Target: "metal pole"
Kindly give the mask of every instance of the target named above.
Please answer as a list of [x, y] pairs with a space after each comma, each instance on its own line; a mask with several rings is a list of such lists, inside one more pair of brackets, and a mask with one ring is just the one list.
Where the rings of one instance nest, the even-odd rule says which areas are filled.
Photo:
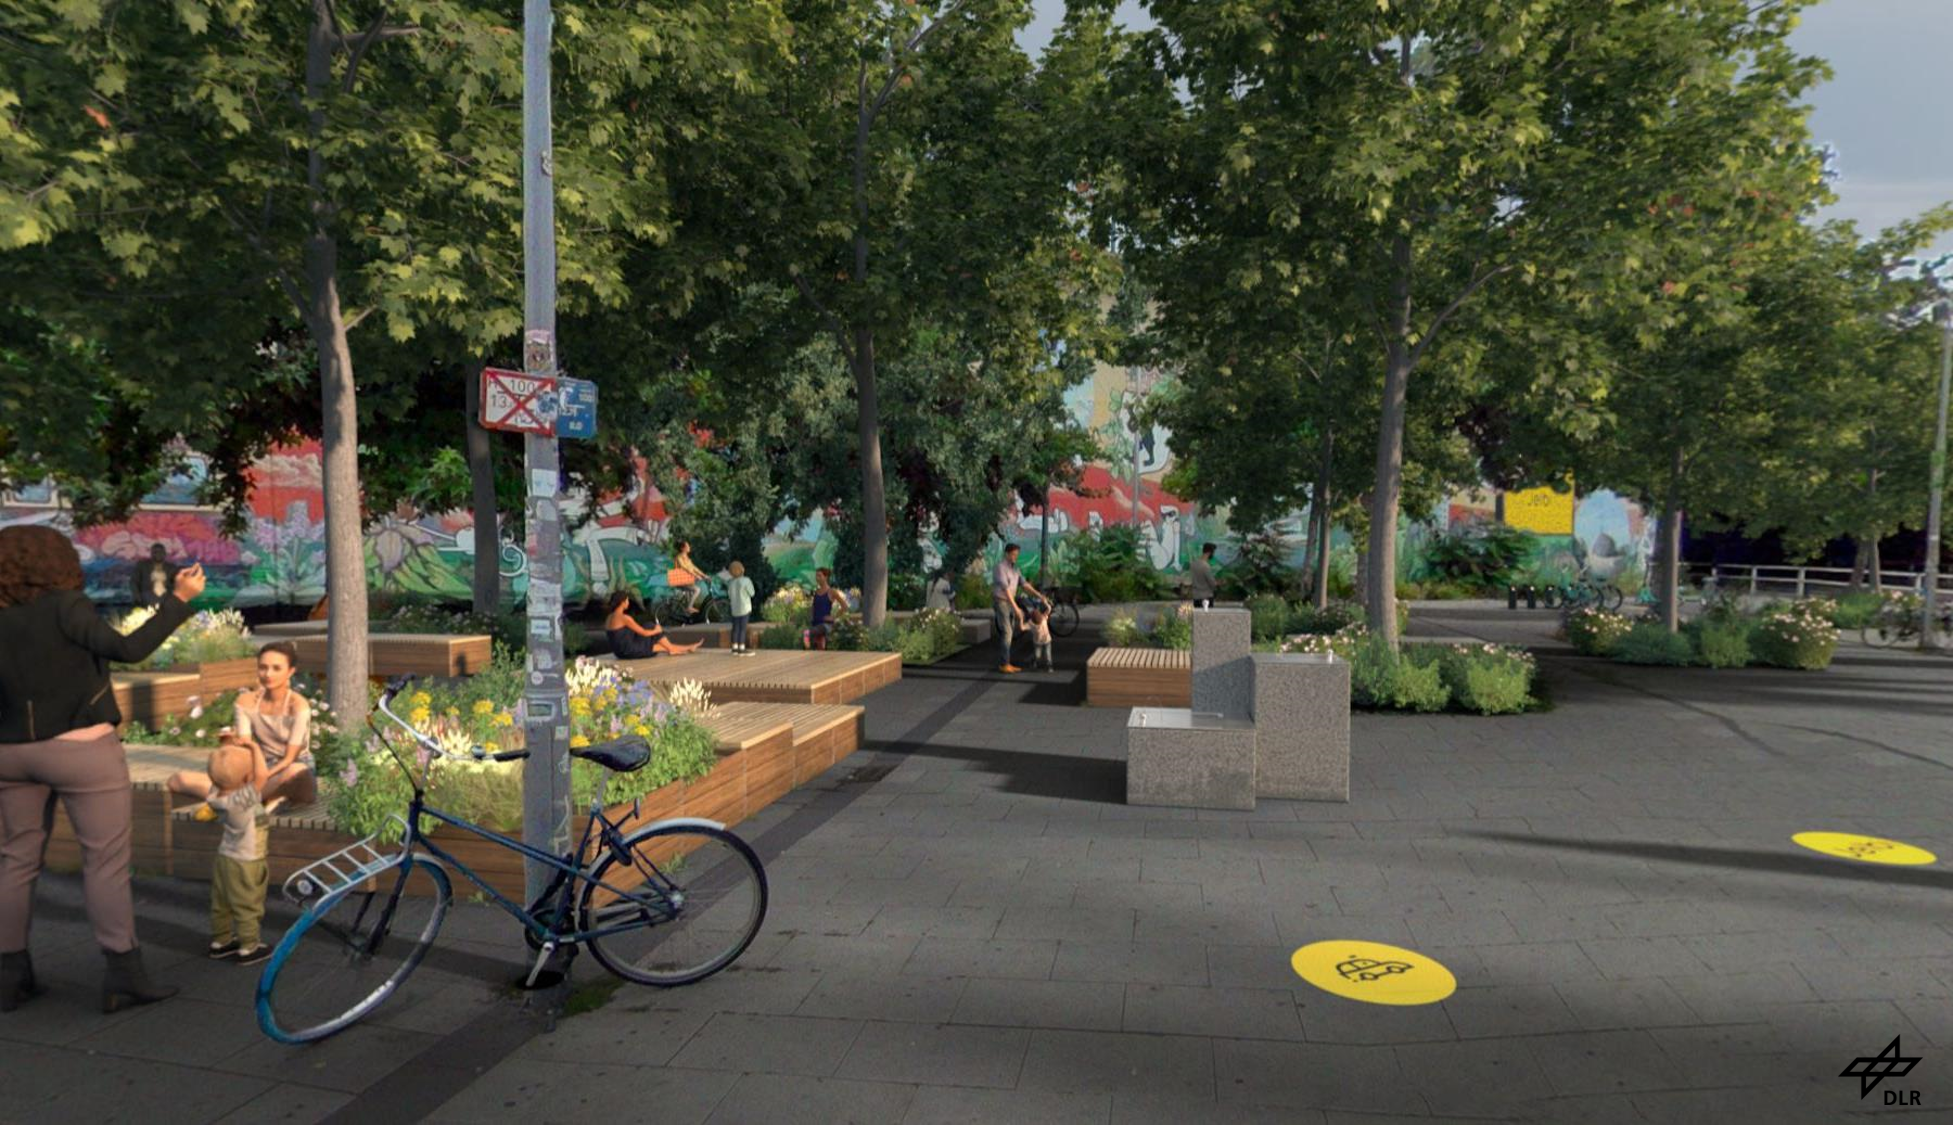
[[[569, 849], [569, 724], [561, 632], [563, 558], [561, 548], [558, 442], [554, 435], [525, 435], [528, 645], [524, 735], [530, 754], [524, 768], [523, 841], [553, 855]], [[524, 0], [523, 174], [524, 366], [528, 374], [554, 377], [558, 369], [555, 341], [556, 281], [550, 81], [551, 0]], [[535, 902], [547, 888], [552, 870], [535, 860], [525, 861], [525, 885], [529, 902]]]
[[1953, 384], [1953, 297], [1941, 303], [1942, 339], [1942, 361], [1938, 389], [1935, 440], [1930, 463], [1930, 489], [1926, 535], [1926, 555], [1922, 578], [1922, 618], [1920, 632], [1920, 648], [1937, 649], [1938, 589], [1942, 501], [1946, 485], [1945, 478], [1947, 447], [1949, 384]]

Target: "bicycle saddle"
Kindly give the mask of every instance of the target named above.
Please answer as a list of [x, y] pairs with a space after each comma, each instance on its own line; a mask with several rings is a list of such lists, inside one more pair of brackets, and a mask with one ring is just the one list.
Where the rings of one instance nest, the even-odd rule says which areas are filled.
[[611, 771], [623, 773], [633, 772], [643, 767], [650, 759], [650, 747], [643, 737], [629, 736], [618, 739], [569, 750], [571, 756], [591, 761]]

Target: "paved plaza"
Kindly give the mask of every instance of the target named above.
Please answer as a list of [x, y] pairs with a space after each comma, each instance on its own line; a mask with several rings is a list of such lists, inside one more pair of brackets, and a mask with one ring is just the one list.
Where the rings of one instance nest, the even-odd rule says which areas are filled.
[[[202, 885], [141, 879], [138, 910], [152, 964], [184, 997], [110, 1018], [93, 1010], [99, 969], [69, 876], [44, 881], [35, 948], [55, 991], [0, 1021], [0, 1118], [10, 1121], [633, 1120], [688, 1122], [1375, 1122], [1433, 1117], [1585, 1122], [1831, 1122], [1857, 1114], [1953, 1119], [1953, 880], [1947, 866], [1880, 868], [1805, 852], [1789, 836], [1824, 828], [1892, 837], [1953, 857], [1953, 662], [1845, 645], [1828, 673], [1643, 669], [1577, 658], [1546, 638], [1551, 616], [1484, 607], [1419, 607], [1411, 633], [1537, 645], [1552, 710], [1514, 718], [1356, 715], [1350, 804], [1265, 801], [1251, 814], [1125, 806], [1121, 712], [1080, 707], [1094, 620], [1059, 648], [1059, 673], [998, 678], [986, 647], [868, 696], [868, 748], [740, 829], [765, 855], [773, 896], [763, 935], [734, 968], [690, 989], [611, 991], [595, 964], [579, 962], [572, 1014], [549, 1026], [509, 989], [522, 944], [505, 917], [474, 904], [452, 915], [435, 958], [375, 1019], [317, 1047], [293, 1050], [263, 1041], [249, 1011], [256, 972], [203, 961]], [[1458, 991], [1439, 1004], [1393, 1008], [1347, 1001], [1304, 984], [1289, 964], [1297, 946], [1333, 938], [1390, 942], [1438, 959], [1458, 977]], [[1897, 1038], [1918, 1065], [1866, 1095], [1842, 1070]], [[1892, 1089], [1919, 1093], [1916, 1110], [1883, 1105]]]

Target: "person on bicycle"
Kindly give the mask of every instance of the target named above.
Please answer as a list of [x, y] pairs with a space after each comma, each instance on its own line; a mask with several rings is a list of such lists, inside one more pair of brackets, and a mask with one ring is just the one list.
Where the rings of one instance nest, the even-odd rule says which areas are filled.
[[1022, 670], [1011, 662], [1015, 633], [1025, 627], [1024, 613], [1018, 602], [1019, 591], [1023, 590], [1044, 601], [1049, 601], [1022, 574], [1016, 564], [1020, 549], [1016, 543], [1005, 543], [1001, 559], [992, 572], [993, 616], [996, 630], [1000, 638], [1002, 661], [999, 670], [1005, 674], [1016, 674]]
[[677, 542], [674, 562], [667, 575], [668, 584], [675, 589], [688, 590], [687, 616], [696, 616], [700, 600], [705, 592], [704, 583], [709, 582], [709, 576], [691, 560], [692, 545], [687, 539]]

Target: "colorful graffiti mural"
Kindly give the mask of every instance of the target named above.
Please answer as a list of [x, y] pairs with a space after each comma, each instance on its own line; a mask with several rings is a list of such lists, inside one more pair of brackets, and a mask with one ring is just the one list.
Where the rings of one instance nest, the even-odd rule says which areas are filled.
[[[135, 564], [158, 542], [176, 562], [201, 561], [210, 577], [210, 599], [236, 605], [311, 604], [324, 593], [323, 500], [318, 446], [314, 443], [278, 449], [255, 465], [243, 532], [226, 536], [219, 513], [196, 502], [206, 466], [194, 455], [125, 522], [75, 530], [56, 490], [44, 485], [0, 495], [0, 524], [46, 523], [72, 535], [82, 556], [89, 593], [101, 602], [127, 601]], [[1243, 534], [1228, 527], [1224, 512], [1168, 492], [1161, 483], [1172, 464], [1169, 432], [1159, 426], [1137, 434], [1129, 421], [1144, 385], [1124, 369], [1104, 366], [1066, 397], [1076, 421], [1099, 436], [1107, 460], [1085, 465], [1078, 489], [1053, 488], [1047, 514], [1017, 503], [1001, 522], [991, 559], [1007, 540], [1021, 546], [1025, 570], [1038, 571], [1041, 532], [1048, 530], [1054, 565], [1062, 573], [1069, 535], [1086, 529], [1137, 522], [1143, 547], [1154, 568], [1171, 574], [1184, 570], [1204, 542], [1216, 542], [1223, 564], [1236, 554]], [[573, 602], [601, 596], [622, 583], [653, 597], [665, 589], [668, 514], [664, 499], [640, 464], [633, 488], [588, 510], [588, 498], [566, 497], [565, 514], [576, 528], [566, 546], [565, 597]], [[380, 516], [366, 530], [366, 565], [371, 589], [405, 600], [468, 601], [477, 542], [470, 514], [400, 511]], [[1540, 534], [1535, 566], [1550, 576], [1586, 572], [1634, 590], [1647, 572], [1655, 522], [1639, 506], [1609, 490], [1581, 495], [1573, 505], [1571, 534]], [[1398, 561], [1406, 580], [1422, 578], [1421, 547], [1441, 531], [1495, 518], [1496, 500], [1482, 491], [1455, 495], [1427, 521], [1407, 522]], [[831, 564], [836, 542], [818, 517], [801, 529], [783, 524], [765, 547], [770, 564], [784, 576], [808, 579], [815, 566]], [[527, 589], [527, 559], [520, 544], [506, 539], [495, 545], [506, 598], [519, 601]], [[1292, 547], [1291, 565], [1300, 566], [1306, 512], [1297, 512], [1274, 527]], [[1337, 533], [1334, 565], [1348, 573], [1356, 545]], [[931, 567], [941, 558], [931, 543], [923, 545]]]

